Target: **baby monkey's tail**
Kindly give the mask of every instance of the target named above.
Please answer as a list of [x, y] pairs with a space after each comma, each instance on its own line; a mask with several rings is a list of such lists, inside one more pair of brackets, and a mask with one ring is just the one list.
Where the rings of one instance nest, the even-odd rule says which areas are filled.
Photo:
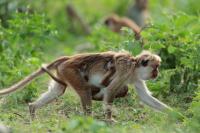
[[[58, 66], [63, 62], [69, 59], [69, 57], [62, 57], [45, 66], [45, 68], [44, 70], [44, 66], [39, 69], [26, 77], [17, 83], [8, 88], [1, 90], [0, 91], [0, 95], [3, 95], [8, 94], [15, 91], [19, 89], [22, 89], [23, 88], [31, 82], [31, 81], [40, 76], [46, 72], [49, 74], [48, 72], [50, 72], [47, 70], [50, 70], [54, 69]], [[57, 81], [57, 82], [61, 82], [60, 80], [55, 77], [53, 79]], [[55, 78], [57, 79], [54, 79]]]

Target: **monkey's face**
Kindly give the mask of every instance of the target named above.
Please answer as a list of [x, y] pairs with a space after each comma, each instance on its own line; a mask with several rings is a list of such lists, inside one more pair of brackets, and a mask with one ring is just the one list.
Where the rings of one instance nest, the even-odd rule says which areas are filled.
[[111, 19], [107, 19], [105, 22], [105, 25], [113, 31], [115, 32], [116, 28], [116, 24], [117, 26], [116, 22]]
[[105, 25], [109, 27], [111, 29], [113, 29], [115, 27], [116, 23], [113, 19], [109, 18], [106, 20], [105, 21]]
[[113, 17], [108, 17], [110, 18], [107, 18], [104, 22], [106, 26], [110, 29], [115, 32], [119, 32], [121, 28], [120, 24], [119, 23], [117, 18]]
[[148, 5], [148, 0], [136, 0], [136, 5], [141, 9], [146, 9]]
[[139, 77], [140, 78], [144, 80], [154, 79], [158, 76], [159, 70], [160, 62], [156, 61], [152, 61], [147, 59], [143, 59], [140, 63], [139, 67], [137, 69], [137, 74]]

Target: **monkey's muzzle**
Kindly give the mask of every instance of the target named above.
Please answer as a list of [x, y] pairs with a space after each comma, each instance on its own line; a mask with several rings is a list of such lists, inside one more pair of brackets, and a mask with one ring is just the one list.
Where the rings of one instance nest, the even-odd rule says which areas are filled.
[[154, 69], [152, 72], [152, 79], [155, 79], [158, 75], [158, 70]]

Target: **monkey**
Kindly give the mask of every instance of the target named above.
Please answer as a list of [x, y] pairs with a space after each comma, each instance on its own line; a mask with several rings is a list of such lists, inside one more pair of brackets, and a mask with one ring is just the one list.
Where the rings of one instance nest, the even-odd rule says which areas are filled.
[[[100, 88], [96, 87], [97, 86], [90, 85], [92, 93], [92, 100], [101, 101], [103, 100], [103, 97], [94, 97], [96, 94], [100, 92]], [[65, 83], [56, 77], [47, 69], [46, 65], [43, 64], [41, 68], [44, 70], [42, 71], [45, 71], [52, 79], [61, 84], [66, 85]], [[102, 85], [106, 86], [108, 85], [108, 81], [110, 77], [115, 71], [112, 67], [112, 69], [108, 68], [110, 69], [105, 75], [101, 83]], [[128, 87], [126, 86], [125, 86], [121, 89], [119, 89], [121, 90], [117, 93], [116, 98], [123, 97], [125, 97], [127, 95], [128, 91]], [[85, 77], [82, 78], [86, 78], [87, 81], [87, 78]]]
[[[34, 117], [36, 109], [40, 108], [46, 104], [49, 103], [58, 97], [64, 94], [65, 91], [68, 86], [71, 86], [76, 92], [79, 95], [83, 110], [85, 115], [91, 115], [92, 99], [103, 100], [103, 103], [105, 111], [105, 115], [107, 120], [113, 121], [112, 114], [112, 104], [117, 95], [120, 97], [120, 93], [126, 92], [128, 84], [133, 84], [137, 93], [142, 101], [151, 107], [157, 110], [164, 112], [168, 110], [172, 110], [171, 108], [154, 97], [151, 94], [146, 85], [145, 81], [150, 79], [154, 79], [158, 76], [159, 70], [158, 70], [161, 62], [161, 58], [157, 55], [147, 51], [145, 51], [138, 55], [134, 56], [127, 52], [121, 52], [107, 51], [109, 52], [95, 53], [91, 53], [79, 54], [71, 56], [65, 56], [57, 59], [49, 64], [43, 66], [34, 72], [17, 83], [6, 89], [0, 90], [0, 95], [8, 94], [17, 90], [24, 87], [34, 79], [39, 76], [47, 72], [53, 79], [50, 84], [48, 91], [44, 93], [35, 101], [29, 104], [29, 109], [32, 117]], [[92, 90], [94, 91], [93, 87], [94, 86], [101, 89], [92, 95]], [[56, 70], [56, 75], [52, 76], [53, 74], [49, 71]]]
[[90, 34], [91, 32], [90, 26], [86, 23], [79, 13], [75, 10], [74, 6], [70, 4], [69, 3], [66, 7], [66, 12], [68, 16], [69, 16], [71, 21], [72, 21], [72, 26], [75, 26], [73, 25], [76, 20], [81, 26], [83, 30], [86, 34]]
[[119, 33], [122, 27], [127, 27], [132, 29], [132, 30], [135, 34], [135, 39], [139, 40], [141, 37], [140, 33], [141, 31], [140, 27], [133, 21], [130, 19], [126, 17], [119, 17], [118, 15], [114, 14], [106, 18], [104, 22], [107, 27], [108, 25], [108, 29], [109, 27], [113, 32], [117, 32]]
[[149, 15], [148, 14], [147, 7], [148, 9], [148, 0], [135, 0], [135, 4], [128, 9], [127, 13], [127, 17], [133, 21], [141, 28], [143, 28], [145, 25], [147, 19]]
[[135, 0], [135, 4], [129, 8], [125, 16], [124, 17], [120, 17], [116, 14], [111, 15], [107, 17], [104, 21], [104, 24], [114, 32], [118, 32], [119, 33], [122, 27], [127, 27], [132, 29], [135, 34], [135, 38], [136, 40], [140, 40], [141, 38], [141, 32], [144, 27], [145, 27], [146, 21], [149, 15], [148, 14], [147, 7], [148, 9], [148, 0]]

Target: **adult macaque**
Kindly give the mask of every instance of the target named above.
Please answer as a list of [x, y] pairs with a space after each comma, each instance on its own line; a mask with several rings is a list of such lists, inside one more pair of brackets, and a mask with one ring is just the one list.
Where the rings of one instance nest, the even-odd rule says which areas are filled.
[[135, 37], [137, 40], [140, 39], [140, 32], [141, 30], [139, 26], [130, 19], [126, 17], [121, 17], [121, 18], [115, 14], [113, 15], [112, 15], [106, 18], [104, 22], [105, 22], [105, 25], [109, 27], [113, 32], [120, 32], [122, 27], [127, 27], [131, 29], [132, 29], [135, 34]]
[[[136, 91], [143, 102], [157, 110], [163, 111], [167, 110], [171, 110], [168, 106], [156, 99], [157, 98], [152, 97], [145, 83], [145, 80], [152, 79], [156, 78], [158, 74], [158, 68], [160, 65], [161, 60], [159, 56], [146, 51], [135, 57], [131, 56], [129, 53], [123, 52], [109, 52], [98, 53], [92, 54], [78, 54], [78, 55], [62, 57], [45, 66], [43, 66], [39, 69], [28, 76], [24, 79], [10, 87], [6, 89], [0, 90], [0, 95], [7, 94], [12, 92], [23, 87], [32, 81], [32, 80], [46, 72], [54, 79], [49, 86], [49, 90], [40, 96], [41, 97], [34, 102], [29, 104], [30, 112], [33, 117], [35, 113], [35, 110], [54, 100], [56, 98], [64, 93], [68, 85], [75, 89], [80, 98], [82, 105], [85, 114], [90, 114], [91, 112], [92, 99], [97, 100], [101, 100], [103, 99], [105, 107], [106, 117], [108, 120], [112, 120], [112, 103], [115, 97], [122, 97], [126, 95], [127, 91], [127, 84], [134, 84]], [[56, 76], [50, 71], [56, 70]]]
[[72, 21], [72, 26], [75, 27], [74, 23], [75, 21], [79, 23], [83, 29], [86, 34], [90, 34], [91, 32], [90, 26], [89, 26], [81, 16], [75, 9], [73, 6], [74, 5], [68, 4], [66, 7], [66, 12], [68, 16], [69, 16], [71, 21]]
[[145, 25], [145, 23], [148, 17], [147, 6], [148, 8], [148, 0], [135, 0], [135, 4], [129, 8], [129, 9], [127, 13], [127, 17], [134, 21], [139, 27], [144, 27]]

